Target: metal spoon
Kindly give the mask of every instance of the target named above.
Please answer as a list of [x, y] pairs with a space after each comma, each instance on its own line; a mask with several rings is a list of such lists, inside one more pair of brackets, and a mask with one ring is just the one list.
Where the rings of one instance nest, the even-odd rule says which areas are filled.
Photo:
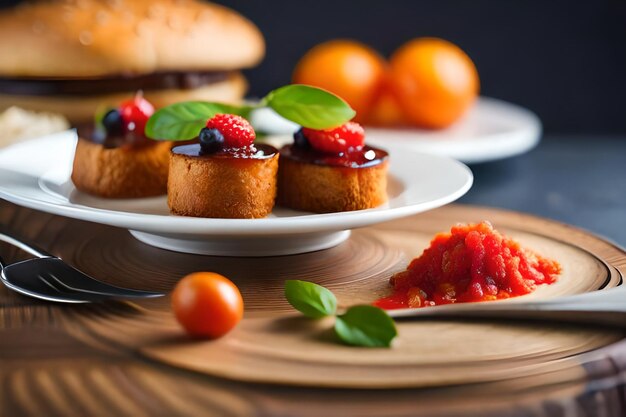
[[550, 300], [530, 302], [490, 302], [455, 304], [440, 306], [421, 308], [393, 310], [389, 311], [390, 316], [400, 319], [417, 318], [429, 319], [437, 318], [472, 319], [497, 319], [534, 320], [571, 323], [576, 324], [591, 324], [614, 327], [626, 328], [626, 286], [622, 285], [614, 288]]

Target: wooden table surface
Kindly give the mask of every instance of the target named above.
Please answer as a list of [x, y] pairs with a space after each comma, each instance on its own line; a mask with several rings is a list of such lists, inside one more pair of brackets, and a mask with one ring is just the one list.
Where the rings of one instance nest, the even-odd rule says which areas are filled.
[[[594, 353], [593, 359], [584, 363], [585, 377], [536, 386], [531, 381], [515, 380], [498, 383], [481, 383], [425, 389], [325, 389], [238, 382], [182, 370], [153, 361], [122, 346], [113, 346], [94, 337], [81, 337], [71, 330], [73, 322], [67, 319], [68, 306], [43, 302], [21, 296], [2, 287], [0, 291], [0, 407], [2, 416], [185, 416], [189, 415], [232, 416], [427, 416], [626, 416], [626, 341], [615, 343]], [[108, 263], [122, 262], [126, 274], [136, 275], [142, 288], [165, 291], [170, 290], [176, 280], [141, 275], [141, 265], [124, 256], [111, 245], [93, 248], [102, 240], [86, 238], [86, 230], [105, 237], [127, 236], [125, 231], [62, 218], [26, 209], [0, 201], [0, 224], [32, 240], [71, 263], [80, 263], [94, 275]], [[71, 307], [72, 315], [99, 315], [98, 306]], [[19, 257], [6, 246], [0, 244], [0, 254], [8, 261]], [[222, 268], [237, 270], [237, 261], [221, 261]], [[133, 241], [132, 253], [141, 254], [144, 245]], [[80, 254], [101, 254], [85, 261]]]

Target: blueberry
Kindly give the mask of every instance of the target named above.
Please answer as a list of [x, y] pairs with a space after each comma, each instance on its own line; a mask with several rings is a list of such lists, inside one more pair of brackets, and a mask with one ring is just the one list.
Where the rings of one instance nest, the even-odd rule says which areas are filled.
[[299, 148], [305, 149], [310, 147], [310, 144], [308, 140], [304, 134], [302, 129], [299, 129], [298, 131], [294, 133], [294, 145]]
[[200, 132], [199, 136], [201, 148], [202, 153], [212, 153], [216, 152], [222, 148], [224, 143], [224, 138], [222, 134], [218, 129], [212, 128], [203, 128]]
[[105, 114], [102, 120], [102, 124], [110, 136], [117, 136], [123, 134], [123, 127], [124, 125], [121, 113], [116, 109], [112, 109]]

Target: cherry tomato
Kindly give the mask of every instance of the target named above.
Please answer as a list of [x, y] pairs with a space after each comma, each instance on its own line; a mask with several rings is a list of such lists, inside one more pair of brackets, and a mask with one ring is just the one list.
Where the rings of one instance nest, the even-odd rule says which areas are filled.
[[152, 104], [145, 99], [141, 94], [137, 94], [134, 98], [121, 103], [119, 109], [124, 125], [124, 129], [127, 131], [136, 131], [144, 135], [145, 126], [149, 118], [154, 112], [154, 108]]
[[210, 272], [197, 272], [186, 276], [176, 285], [172, 294], [172, 308], [178, 321], [190, 335], [197, 337], [216, 338], [223, 336], [235, 327], [242, 318], [244, 309], [241, 295], [238, 289], [230, 280], [219, 274]]

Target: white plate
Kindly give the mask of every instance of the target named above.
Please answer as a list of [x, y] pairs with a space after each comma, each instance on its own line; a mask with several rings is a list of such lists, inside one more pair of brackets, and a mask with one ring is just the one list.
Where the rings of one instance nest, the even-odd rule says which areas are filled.
[[[366, 127], [366, 139], [368, 143], [381, 147], [407, 149], [455, 158], [466, 163], [478, 163], [501, 159], [525, 153], [537, 145], [541, 137], [542, 127], [539, 118], [529, 110], [503, 101], [490, 98], [481, 97], [465, 117], [449, 128], [441, 130], [425, 130], [405, 128], [389, 129]], [[268, 109], [262, 109], [255, 112], [252, 118], [256, 128], [275, 134], [291, 134], [299, 127], [283, 119]]]
[[410, 151], [390, 154], [389, 202], [378, 208], [358, 211], [324, 214], [312, 214], [277, 207], [267, 219], [221, 219], [180, 217], [169, 214], [165, 197], [122, 200], [95, 198], [77, 191], [69, 178], [76, 139], [75, 133], [70, 131], [14, 145], [0, 151], [0, 197], [23, 206], [55, 214], [129, 229], [136, 238], [150, 245], [176, 251], [227, 256], [264, 256], [300, 253], [323, 249], [337, 245], [349, 236], [349, 230], [414, 214], [438, 207], [456, 200], [468, 191], [473, 181], [471, 170], [455, 160]]

